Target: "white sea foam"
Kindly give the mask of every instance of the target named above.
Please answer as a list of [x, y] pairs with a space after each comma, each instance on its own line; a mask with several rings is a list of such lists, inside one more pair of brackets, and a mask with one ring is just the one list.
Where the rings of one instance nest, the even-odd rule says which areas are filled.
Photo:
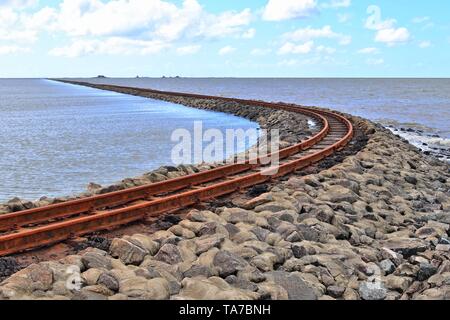
[[[405, 139], [410, 143], [423, 151], [429, 151], [436, 154], [446, 154], [444, 155], [450, 154], [450, 139], [439, 137], [433, 137], [414, 132], [403, 131], [390, 127], [388, 129], [395, 134]], [[436, 150], [436, 148], [441, 149], [445, 150]], [[450, 159], [445, 160], [450, 162]]]

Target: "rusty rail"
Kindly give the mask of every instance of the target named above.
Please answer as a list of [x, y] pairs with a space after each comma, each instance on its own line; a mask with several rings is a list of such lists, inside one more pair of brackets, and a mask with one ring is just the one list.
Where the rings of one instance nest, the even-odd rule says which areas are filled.
[[[321, 122], [323, 127], [319, 133], [307, 140], [291, 147], [279, 151], [279, 159], [287, 159], [291, 156], [316, 145], [327, 136], [331, 129], [327, 117], [335, 119], [345, 126], [346, 134], [337, 142], [309, 155], [290, 161], [280, 166], [276, 175], [269, 175], [267, 171], [252, 173], [209, 186], [164, 197], [154, 200], [145, 200], [154, 195], [175, 191], [248, 171], [260, 165], [261, 158], [253, 165], [250, 160], [245, 163], [227, 165], [210, 170], [161, 182], [114, 192], [23, 211], [7, 214], [0, 216], [0, 231], [10, 230], [18, 227], [47, 221], [51, 219], [68, 217], [65, 221], [58, 222], [28, 230], [21, 230], [15, 233], [0, 236], [0, 256], [6, 255], [32, 248], [65, 240], [75, 235], [83, 235], [136, 221], [148, 216], [154, 216], [166, 212], [190, 206], [196, 203], [232, 193], [245, 188], [265, 182], [275, 177], [282, 176], [294, 171], [308, 166], [329, 156], [349, 143], [353, 136], [353, 127], [350, 121], [344, 117], [332, 112], [310, 109], [257, 101], [190, 94], [166, 92], [147, 89], [141, 89], [144, 91], [169, 96], [178, 96], [205, 99], [214, 99], [303, 113], [315, 118]], [[93, 212], [97, 209], [115, 207], [140, 199], [144, 200], [139, 204], [79, 217], [68, 218], [81, 213]], [[116, 91], [135, 89], [125, 87], [113, 86]]]

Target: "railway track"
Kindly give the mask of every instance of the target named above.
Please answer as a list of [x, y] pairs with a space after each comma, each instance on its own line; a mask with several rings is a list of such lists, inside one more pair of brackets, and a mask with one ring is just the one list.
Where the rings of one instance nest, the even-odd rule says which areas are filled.
[[266, 162], [264, 158], [249, 160], [244, 163], [228, 164], [209, 170], [165, 181], [113, 192], [22, 211], [0, 215], [0, 256], [7, 255], [63, 241], [75, 237], [128, 224], [152, 216], [174, 211], [257, 185], [306, 167], [327, 157], [346, 146], [353, 138], [353, 127], [350, 121], [341, 115], [323, 110], [250, 100], [237, 99], [182, 93], [167, 92], [107, 85], [94, 85], [83, 83], [69, 82], [73, 84], [84, 85], [102, 89], [139, 95], [153, 95], [157, 97], [185, 97], [199, 99], [219, 100], [280, 110], [301, 113], [315, 119], [321, 126], [321, 131], [308, 139], [285, 149], [279, 150], [280, 165], [276, 174], [268, 174], [270, 169], [261, 164]]

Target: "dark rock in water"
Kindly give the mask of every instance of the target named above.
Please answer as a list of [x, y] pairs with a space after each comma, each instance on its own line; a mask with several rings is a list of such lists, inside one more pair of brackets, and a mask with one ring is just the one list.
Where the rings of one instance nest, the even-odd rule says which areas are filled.
[[410, 132], [415, 132], [415, 130], [410, 128], [409, 128], [405, 131]]

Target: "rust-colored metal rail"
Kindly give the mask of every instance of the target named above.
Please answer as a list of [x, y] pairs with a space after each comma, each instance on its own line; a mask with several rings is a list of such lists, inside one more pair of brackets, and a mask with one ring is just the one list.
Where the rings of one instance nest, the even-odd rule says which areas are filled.
[[[231, 193], [244, 188], [265, 182], [275, 177], [282, 176], [321, 160], [347, 145], [353, 136], [353, 127], [350, 121], [341, 115], [327, 111], [249, 100], [227, 98], [190, 94], [166, 92], [147, 89], [139, 89], [115, 86], [95, 86], [83, 83], [76, 83], [120, 92], [134, 90], [165, 96], [176, 96], [203, 99], [214, 99], [303, 113], [316, 119], [322, 123], [322, 129], [319, 133], [307, 140], [291, 147], [279, 151], [279, 158], [288, 160], [280, 166], [276, 175], [272, 175], [265, 171], [255, 173], [250, 170], [261, 165], [261, 159], [240, 164], [225, 165], [214, 169], [153, 184], [75, 200], [0, 216], [0, 231], [6, 231], [23, 226], [46, 222], [52, 219], [68, 218], [66, 220], [30, 229], [19, 230], [18, 232], [0, 236], [0, 256], [9, 254], [40, 246], [62, 241], [76, 235], [81, 235], [125, 224], [142, 219], [146, 216], [152, 216], [189, 206], [196, 203]], [[330, 132], [340, 133], [343, 129], [344, 134], [340, 134], [338, 141], [326, 144], [318, 150], [294, 160], [289, 160], [292, 156], [317, 145], [324, 141]], [[167, 196], [154, 200], [147, 200], [151, 196], [180, 190], [208, 182], [219, 180], [226, 177], [229, 179], [211, 185]], [[111, 208], [129, 203], [136, 200], [143, 200], [138, 204], [107, 211], [94, 211], [103, 208]], [[230, 177], [250, 171], [248, 174], [231, 179]], [[91, 211], [90, 215], [71, 217]]]

